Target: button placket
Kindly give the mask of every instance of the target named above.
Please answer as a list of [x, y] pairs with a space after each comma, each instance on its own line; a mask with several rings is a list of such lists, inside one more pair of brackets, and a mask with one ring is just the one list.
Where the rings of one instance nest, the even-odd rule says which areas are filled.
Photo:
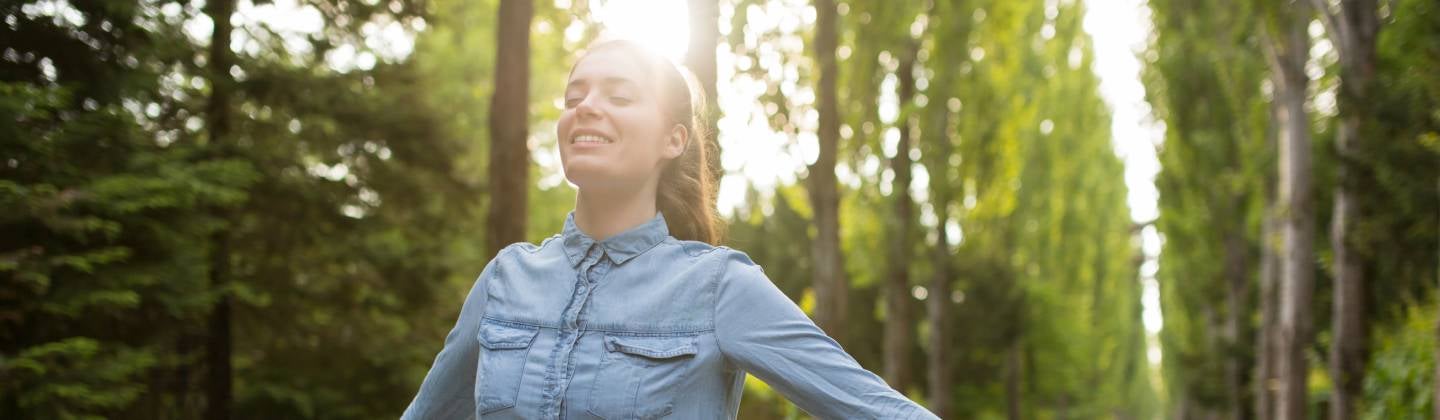
[[552, 351], [544, 388], [544, 404], [542, 408], [542, 416], [546, 418], [560, 418], [563, 399], [573, 373], [573, 352], [580, 336], [579, 319], [593, 290], [597, 279], [608, 271], [607, 260], [603, 247], [596, 243], [589, 248], [577, 271], [576, 286], [569, 302], [563, 312], [556, 344]]

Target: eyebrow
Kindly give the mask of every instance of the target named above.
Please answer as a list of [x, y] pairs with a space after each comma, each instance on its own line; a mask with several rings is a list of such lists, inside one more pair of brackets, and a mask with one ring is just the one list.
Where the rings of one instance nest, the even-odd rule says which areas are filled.
[[[616, 76], [610, 76], [601, 79], [601, 84], [606, 85], [624, 85], [622, 84], [636, 85], [636, 83], [627, 78]], [[585, 79], [576, 79], [578, 80], [573, 80], [567, 84], [567, 89], [573, 87], [586, 84]]]

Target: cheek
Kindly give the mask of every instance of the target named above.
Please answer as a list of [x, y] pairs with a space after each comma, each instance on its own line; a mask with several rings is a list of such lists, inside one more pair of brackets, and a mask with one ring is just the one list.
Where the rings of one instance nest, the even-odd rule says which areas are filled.
[[562, 159], [567, 155], [567, 138], [573, 124], [573, 119], [569, 110], [565, 110], [561, 115], [557, 122], [555, 129], [556, 146], [560, 152]]
[[632, 161], [649, 161], [663, 158], [663, 150], [665, 146], [666, 133], [663, 126], [656, 123], [657, 118], [653, 113], [632, 111], [616, 118], [625, 139], [627, 154], [632, 154]]
[[564, 138], [566, 133], [570, 130], [573, 120], [570, 110], [564, 110], [557, 121], [556, 130], [557, 139], [560, 138]]

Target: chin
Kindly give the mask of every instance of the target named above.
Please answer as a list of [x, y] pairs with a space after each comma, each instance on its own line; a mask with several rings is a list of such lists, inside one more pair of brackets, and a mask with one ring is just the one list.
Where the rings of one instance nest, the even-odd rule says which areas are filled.
[[598, 191], [615, 190], [630, 190], [642, 187], [645, 182], [643, 176], [618, 170], [612, 166], [591, 165], [589, 161], [582, 165], [577, 162], [573, 162], [565, 166], [565, 178], [579, 190], [589, 189]]
[[566, 179], [577, 187], [582, 189], [588, 186], [600, 186], [605, 184], [607, 180], [611, 180], [615, 179], [615, 174], [611, 174], [608, 168], [601, 167], [590, 162], [573, 162], [564, 166], [564, 172]]

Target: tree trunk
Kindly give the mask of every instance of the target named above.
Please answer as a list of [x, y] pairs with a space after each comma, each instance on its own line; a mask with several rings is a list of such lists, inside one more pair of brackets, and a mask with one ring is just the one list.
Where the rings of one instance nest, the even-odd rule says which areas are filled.
[[1379, 26], [1376, 0], [1344, 0], [1333, 13], [1328, 1], [1312, 0], [1318, 10], [1337, 51], [1341, 67], [1339, 95], [1340, 125], [1337, 132], [1336, 145], [1339, 162], [1330, 231], [1335, 279], [1332, 326], [1334, 337], [1330, 351], [1330, 374], [1335, 385], [1331, 394], [1330, 419], [1335, 420], [1350, 420], [1356, 415], [1356, 401], [1363, 384], [1367, 334], [1364, 303], [1366, 290], [1362, 270], [1363, 264], [1349, 233], [1362, 216], [1359, 212], [1357, 193], [1359, 173], [1356, 167], [1356, 153], [1363, 149], [1361, 130], [1368, 111], [1370, 85], [1374, 79], [1375, 41]]
[[1173, 418], [1177, 420], [1187, 420], [1191, 417], [1188, 414], [1190, 405], [1190, 401], [1188, 393], [1179, 393], [1181, 394], [1177, 397], [1179, 401], [1174, 403]]
[[930, 326], [927, 377], [929, 389], [929, 409], [940, 418], [948, 417], [951, 394], [950, 357], [950, 328], [949, 319], [952, 272], [948, 234], [945, 228], [949, 221], [948, 203], [952, 200], [951, 186], [941, 169], [953, 152], [946, 128], [948, 124], [948, 111], [941, 107], [937, 125], [930, 131], [936, 143], [934, 160], [936, 167], [930, 170], [932, 177], [930, 183], [931, 202], [937, 217], [937, 238], [934, 250], [933, 262], [934, 270], [928, 289], [928, 297], [925, 302]]
[[1307, 78], [1304, 68], [1308, 55], [1307, 23], [1311, 19], [1307, 2], [1296, 2], [1279, 13], [1280, 33], [1268, 45], [1276, 98], [1283, 110], [1278, 114], [1279, 136], [1279, 177], [1277, 190], [1282, 220], [1282, 248], [1280, 274], [1280, 327], [1278, 337], [1277, 375], [1280, 381], [1276, 411], [1278, 418], [1284, 420], [1306, 420], [1308, 364], [1305, 357], [1305, 350], [1311, 339], [1312, 327], [1314, 209], [1311, 192], [1311, 160], [1309, 124], [1305, 109]]
[[718, 141], [718, 118], [719, 114], [716, 65], [716, 49], [719, 37], [719, 25], [718, 0], [689, 0], [688, 4], [690, 29], [688, 46], [685, 60], [686, 66], [695, 76], [704, 93], [705, 105], [703, 120], [705, 124], [703, 132], [707, 140], [707, 163], [715, 174], [721, 174], [723, 169], [720, 164], [721, 150]]
[[[205, 360], [208, 368], [206, 378], [206, 419], [225, 420], [231, 417], [233, 399], [231, 353], [232, 344], [231, 329], [231, 295], [228, 289], [230, 261], [229, 232], [224, 228], [212, 235], [211, 264], [209, 272], [211, 287], [219, 293], [218, 301], [213, 307], [209, 318]], [[231, 17], [235, 10], [235, 0], [214, 0], [206, 4], [205, 12], [213, 23], [208, 61], [210, 65], [208, 69], [212, 90], [207, 102], [207, 127], [210, 146], [220, 154], [228, 154], [232, 117], [231, 101], [234, 85], [230, 70], [235, 60], [230, 47], [233, 28]], [[228, 219], [222, 211], [216, 210], [217, 216], [222, 220]]]
[[502, 249], [512, 243], [524, 241], [527, 222], [527, 201], [529, 180], [528, 125], [528, 105], [530, 30], [534, 7], [531, 0], [502, 0], [498, 8], [499, 22], [497, 34], [496, 72], [489, 116], [491, 143], [489, 170], [489, 211], [487, 221], [488, 254], [492, 258]]
[[[200, 364], [194, 362], [194, 356], [200, 351], [206, 350], [203, 331], [187, 323], [177, 337], [175, 345], [175, 354], [180, 358], [171, 374], [167, 389], [170, 394], [174, 396], [174, 407], [164, 415], [173, 418], [192, 418], [201, 416], [203, 407], [195, 404], [192, 391], [196, 388], [196, 371], [195, 367]], [[161, 408], [151, 412], [160, 412], [165, 413], [163, 405], [156, 404]]]
[[837, 98], [837, 68], [836, 57], [838, 16], [834, 0], [816, 0], [817, 19], [814, 45], [819, 66], [817, 92], [819, 116], [819, 155], [815, 163], [808, 167], [808, 183], [817, 235], [812, 244], [816, 306], [816, 323], [829, 335], [842, 343], [846, 343], [845, 324], [847, 285], [841, 254], [839, 224], [839, 194], [835, 171], [839, 138], [839, 120]]
[[[1257, 333], [1257, 372], [1255, 376], [1255, 417], [1260, 420], [1270, 420], [1275, 418], [1276, 385], [1278, 380], [1276, 373], [1278, 333], [1279, 255], [1277, 251], [1277, 239], [1280, 226], [1273, 186], [1266, 187], [1261, 237], [1261, 257], [1259, 274], [1260, 288], [1260, 323]], [[1273, 125], [1266, 140], [1274, 147], [1278, 130]], [[1278, 121], [1279, 105], [1274, 103], [1270, 106], [1272, 118]]]
[[[1217, 310], [1217, 305], [1207, 298], [1197, 310], [1201, 326], [1204, 325], [1204, 347], [1209, 354], [1220, 354], [1221, 370], [1215, 375], [1225, 387], [1230, 386], [1227, 379], [1228, 369], [1228, 359], [1224, 356], [1226, 339], [1224, 335], [1225, 327]], [[1193, 412], [1187, 414], [1190, 418], [1202, 420], [1220, 420], [1228, 402], [1229, 390], [1220, 390], [1222, 401], [1208, 400], [1198, 400], [1194, 406]]]
[[[1225, 392], [1227, 418], [1234, 420], [1242, 420], [1246, 418], [1244, 401], [1246, 373], [1250, 371], [1241, 350], [1246, 348], [1242, 331], [1252, 312], [1248, 302], [1249, 290], [1249, 272], [1248, 248], [1240, 227], [1236, 227], [1227, 235], [1225, 248], [1226, 302], [1227, 307], [1223, 325], [1224, 378], [1227, 388]], [[1238, 213], [1241, 199], [1237, 198], [1232, 208]]]
[[[950, 356], [949, 298], [951, 291], [952, 272], [946, 234], [943, 228], [937, 232], [939, 237], [937, 247], [934, 273], [929, 286], [929, 295], [926, 301], [931, 328], [929, 340], [928, 369], [928, 384], [930, 389], [929, 408], [937, 417], [944, 418], [948, 416], [951, 395]], [[942, 215], [941, 222], [945, 221]]]
[[[891, 386], [903, 392], [909, 383], [910, 362], [909, 357], [914, 344], [914, 326], [911, 320], [910, 280], [911, 244], [910, 230], [913, 217], [913, 203], [909, 190], [912, 178], [910, 153], [912, 134], [912, 120], [906, 116], [896, 122], [901, 126], [896, 153], [889, 162], [894, 175], [892, 191], [894, 199], [894, 216], [891, 224], [891, 238], [888, 262], [889, 268], [885, 283], [887, 300], [884, 339], [884, 377]], [[899, 76], [898, 101], [902, 107], [911, 101], [915, 92], [915, 82], [913, 73], [917, 48], [912, 46], [897, 70]], [[938, 299], [949, 299], [949, 294], [933, 296]]]
[[1332, 329], [1334, 337], [1330, 350], [1330, 373], [1334, 386], [1331, 393], [1330, 410], [1332, 420], [1349, 420], [1355, 416], [1356, 399], [1360, 395], [1364, 373], [1366, 330], [1364, 311], [1365, 288], [1361, 262], [1350, 241], [1348, 233], [1358, 216], [1354, 187], [1345, 185], [1353, 182], [1351, 163], [1346, 163], [1352, 154], [1360, 120], [1358, 116], [1344, 115], [1337, 134], [1337, 153], [1340, 157], [1330, 230], [1334, 269]]
[[1016, 337], [1006, 350], [1005, 359], [1005, 377], [1004, 381], [1007, 413], [1007, 420], [1023, 420], [1021, 400], [1021, 381], [1023, 365], [1021, 358], [1021, 346], [1019, 341], [1020, 331], [1015, 331]]
[[[233, 400], [231, 355], [232, 341], [231, 328], [232, 298], [229, 292], [223, 292], [212, 311], [209, 328], [210, 334], [206, 357], [210, 370], [207, 387], [207, 419], [229, 419]], [[219, 254], [223, 257], [228, 257], [228, 251], [224, 251]], [[216, 271], [226, 271], [222, 268], [211, 268]], [[218, 264], [226, 264], [216, 259]], [[215, 277], [223, 278], [223, 275]]]

